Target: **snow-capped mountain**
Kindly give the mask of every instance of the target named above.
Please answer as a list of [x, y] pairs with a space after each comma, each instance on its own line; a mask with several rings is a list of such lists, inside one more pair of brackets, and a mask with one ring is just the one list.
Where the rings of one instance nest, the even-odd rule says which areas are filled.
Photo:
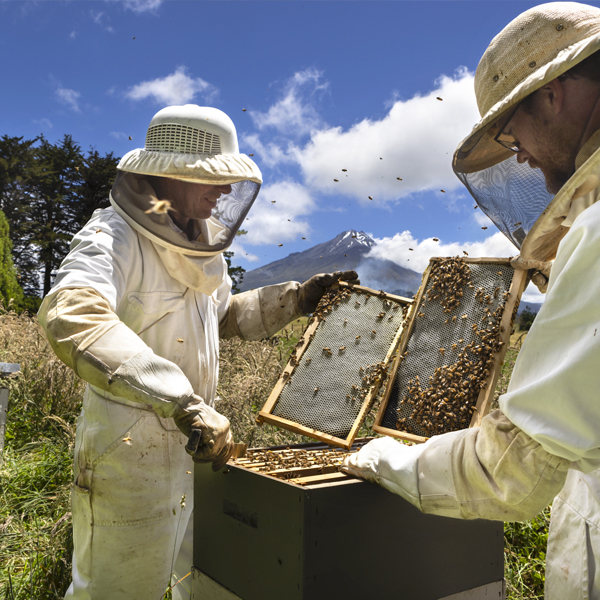
[[418, 290], [421, 280], [421, 274], [398, 265], [386, 259], [365, 258], [376, 242], [362, 231], [349, 230], [341, 233], [332, 240], [312, 247], [302, 252], [293, 253], [282, 259], [245, 273], [243, 281], [240, 287], [242, 291], [292, 280], [303, 282], [318, 273], [355, 269], [358, 273], [362, 284], [375, 289], [382, 289], [389, 293], [412, 296]]

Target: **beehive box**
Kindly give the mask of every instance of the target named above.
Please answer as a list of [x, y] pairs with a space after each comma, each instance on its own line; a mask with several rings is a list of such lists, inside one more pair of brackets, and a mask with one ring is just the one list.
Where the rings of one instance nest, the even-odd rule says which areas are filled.
[[344, 480], [352, 477], [340, 471], [340, 467], [345, 457], [351, 452], [356, 452], [372, 438], [368, 438], [354, 441], [350, 450], [339, 449], [329, 446], [317, 446], [310, 444], [262, 448], [248, 450], [243, 456], [232, 459], [231, 463], [254, 472], [284, 480], [297, 485], [310, 485]]
[[293, 352], [289, 362], [257, 418], [258, 423], [267, 422], [342, 448], [350, 447], [382, 384], [386, 379], [402, 334], [412, 300], [361, 286], [349, 286], [342, 282], [340, 288], [327, 294], [319, 304], [308, 327]]
[[513, 270], [508, 259], [466, 259], [456, 258], [433, 258], [426, 271], [395, 360], [373, 429], [379, 433], [420, 443], [433, 435], [478, 425], [489, 411], [521, 295], [527, 283], [527, 272]]
[[[313, 600], [387, 598], [434, 600], [457, 594], [452, 600], [485, 597], [502, 598], [503, 558], [503, 523], [478, 520], [466, 521], [423, 514], [401, 498], [375, 485], [341, 474], [341, 479], [307, 479], [318, 475], [299, 474], [297, 470], [325, 463], [336, 468], [337, 454], [347, 454], [317, 443], [286, 447], [274, 447], [248, 452], [249, 463], [237, 458], [215, 474], [208, 465], [195, 465], [194, 529], [197, 533], [193, 557], [194, 567], [218, 587], [219, 593], [191, 598], [231, 598], [246, 600]], [[301, 456], [305, 464], [293, 466], [294, 454]], [[480, 596], [466, 590], [480, 590]]]

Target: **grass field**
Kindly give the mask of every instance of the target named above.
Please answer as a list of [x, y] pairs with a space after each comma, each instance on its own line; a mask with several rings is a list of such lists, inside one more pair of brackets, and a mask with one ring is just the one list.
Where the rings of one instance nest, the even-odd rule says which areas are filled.
[[[36, 321], [26, 317], [4, 312], [0, 316], [0, 362], [12, 362], [21, 364], [21, 373], [10, 380], [10, 406], [7, 425], [7, 441], [0, 465], [0, 600], [56, 600], [62, 597], [70, 581], [70, 566], [72, 547], [69, 488], [72, 477], [72, 457], [75, 423], [80, 407], [83, 384], [73, 373], [55, 358]], [[257, 427], [254, 421], [307, 321], [297, 321], [269, 341], [245, 342], [236, 339], [222, 342], [218, 409], [230, 419], [236, 441], [261, 446], [299, 442], [300, 436], [269, 426]], [[547, 511], [530, 522], [505, 524], [505, 573], [510, 600], [531, 600], [543, 597], [544, 565], [548, 519]], [[511, 347], [498, 386], [498, 394], [506, 389], [519, 347]]]

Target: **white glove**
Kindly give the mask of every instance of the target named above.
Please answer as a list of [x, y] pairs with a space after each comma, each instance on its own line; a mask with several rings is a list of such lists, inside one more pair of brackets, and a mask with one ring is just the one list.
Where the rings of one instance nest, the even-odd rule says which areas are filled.
[[388, 437], [374, 439], [364, 446], [356, 453], [350, 454], [343, 462], [341, 470], [350, 474], [380, 485], [386, 489], [401, 496], [420, 509], [417, 475], [417, 461], [423, 446], [407, 446]]

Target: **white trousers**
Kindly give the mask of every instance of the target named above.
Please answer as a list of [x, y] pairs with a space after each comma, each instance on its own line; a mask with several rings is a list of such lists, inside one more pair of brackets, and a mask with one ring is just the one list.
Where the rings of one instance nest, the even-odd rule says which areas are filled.
[[[186, 439], [171, 420], [158, 418], [152, 411], [137, 409], [133, 403], [121, 404], [105, 400], [88, 387], [84, 397], [84, 408], [78, 420], [75, 449], [75, 481], [72, 492], [72, 510], [74, 535], [73, 580], [64, 600], [160, 600], [168, 586], [191, 571], [193, 484], [193, 462], [185, 451]], [[174, 598], [189, 599], [190, 575], [173, 590]]]
[[563, 489], [553, 502], [546, 560], [545, 600], [600, 600], [600, 471], [594, 471], [586, 475], [570, 469]]

